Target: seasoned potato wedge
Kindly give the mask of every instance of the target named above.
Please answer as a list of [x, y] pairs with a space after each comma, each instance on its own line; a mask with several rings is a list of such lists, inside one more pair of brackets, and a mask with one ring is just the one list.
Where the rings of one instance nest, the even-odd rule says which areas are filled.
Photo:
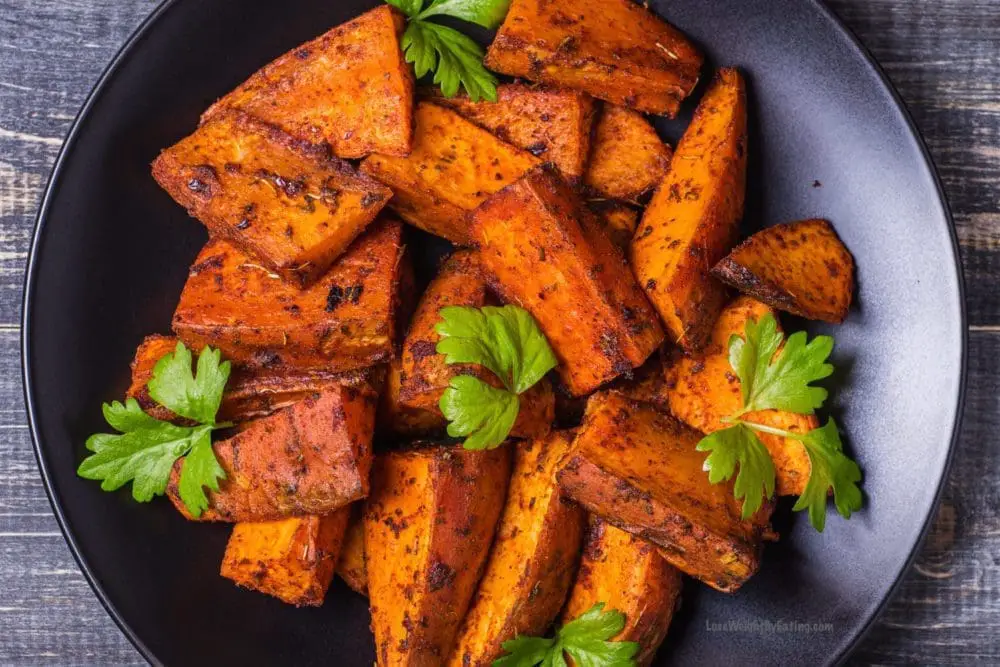
[[653, 311], [634, 278], [620, 251], [613, 245], [595, 217], [551, 168], [543, 166], [532, 171], [485, 202], [473, 215], [473, 234], [481, 249], [480, 256], [490, 284], [504, 300], [521, 306], [532, 313], [550, 342], [560, 362], [558, 370], [566, 387], [574, 395], [587, 394], [602, 384], [641, 365], [663, 340], [663, 332]]
[[400, 358], [395, 358], [388, 363], [385, 391], [382, 393], [377, 423], [380, 435], [388, 435], [419, 436], [423, 437], [443, 435], [448, 422], [441, 413], [429, 410], [404, 406], [399, 399], [402, 375]]
[[427, 102], [420, 102], [414, 112], [415, 132], [412, 152], [406, 157], [393, 157], [380, 154], [371, 156], [361, 163], [361, 170], [391, 187], [394, 193], [390, 205], [404, 220], [417, 227], [461, 245], [469, 245], [467, 214], [489, 196], [515, 180], [540, 160], [528, 152], [499, 140], [488, 131], [465, 119], [455, 111]]
[[173, 332], [191, 348], [200, 351], [206, 344], [220, 349], [226, 358], [250, 367], [285, 367], [339, 372], [367, 367], [391, 358], [396, 334], [397, 289], [403, 264], [402, 224], [387, 220], [374, 224], [322, 278], [306, 290], [300, 290], [279, 279], [224, 240], [209, 241], [192, 267], [173, 318]]
[[365, 550], [363, 512], [363, 503], [355, 503], [352, 507], [344, 536], [339, 558], [336, 567], [336, 572], [352, 590], [364, 596], [368, 596], [368, 583]]
[[455, 667], [487, 667], [503, 653], [501, 643], [518, 635], [542, 635], [561, 609], [575, 574], [586, 516], [579, 507], [564, 501], [554, 478], [555, 466], [569, 448], [572, 435], [569, 431], [558, 431], [518, 446], [506, 504], [485, 572], [461, 629], [460, 634], [448, 664]]
[[846, 318], [851, 304], [854, 287], [854, 259], [826, 220], [813, 219], [770, 227], [755, 234], [738, 246], [715, 266], [712, 273], [715, 277], [775, 308], [809, 319], [840, 323]]
[[595, 127], [590, 159], [584, 179], [584, 184], [601, 195], [611, 198], [635, 202], [644, 194], [657, 186], [665, 175], [669, 167], [672, 154], [670, 147], [662, 141], [651, 123], [640, 113], [615, 105], [605, 105]]
[[664, 371], [664, 363], [661, 357], [662, 352], [652, 356], [644, 365], [635, 370], [633, 378], [621, 378], [608, 387], [630, 399], [650, 403], [663, 410], [669, 411], [667, 395], [667, 384]]
[[372, 622], [379, 666], [414, 665], [441, 666], [451, 651], [455, 637], [483, 570], [507, 491], [511, 463], [509, 446], [486, 451], [465, 450], [460, 446], [431, 446], [389, 453], [377, 459], [372, 476], [372, 495], [367, 501], [364, 518], [366, 559]]
[[[371, 444], [377, 395], [365, 389], [340, 387], [306, 398], [292, 406], [249, 424], [232, 438], [214, 443], [213, 450], [226, 475], [217, 492], [208, 491], [209, 506], [198, 518], [202, 521], [256, 522], [306, 515], [326, 515], [368, 495], [371, 461]], [[179, 474], [184, 458], [175, 464], [166, 493], [182, 514], [193, 520], [180, 497]]]
[[272, 271], [303, 287], [322, 275], [374, 218], [391, 197], [392, 191], [367, 176], [357, 174], [349, 164], [331, 156], [327, 148], [304, 143], [256, 119], [240, 113], [229, 112], [213, 118], [188, 137], [162, 152], [152, 165], [153, 176], [168, 193], [216, 237], [225, 238]]
[[673, 117], [698, 80], [703, 57], [681, 33], [641, 5], [630, 0], [513, 0], [508, 14], [487, 54], [486, 65], [492, 70], [514, 76], [584, 91], [597, 98], [646, 112]]
[[[725, 307], [715, 325], [709, 342], [703, 351], [693, 356], [676, 355], [666, 370], [666, 399], [672, 414], [690, 426], [707, 434], [730, 426], [721, 420], [738, 412], [742, 406], [741, 385], [730, 364], [728, 352], [730, 337], [743, 335], [748, 321], [755, 321], [767, 314], [776, 315], [770, 307], [749, 297], [739, 297]], [[803, 492], [812, 470], [806, 449], [800, 441], [758, 432], [758, 437], [768, 450], [774, 463], [776, 474], [776, 492], [780, 495], [797, 495]], [[815, 415], [801, 415], [773, 410], [746, 413], [743, 419], [794, 432], [807, 432], [820, 426]]]
[[405, 27], [404, 15], [384, 4], [276, 58], [211, 107], [203, 116], [204, 123], [228, 108], [240, 109], [301, 139], [315, 143], [327, 142], [338, 157], [359, 158], [373, 152], [403, 156], [409, 151], [412, 131], [413, 78], [410, 66], [404, 61], [398, 39]]
[[627, 252], [636, 229], [639, 217], [639, 213], [635, 208], [619, 202], [591, 200], [588, 205], [596, 214], [610, 240], [619, 248]]
[[711, 277], [710, 270], [728, 251], [736, 240], [739, 222], [742, 216], [745, 192], [747, 131], [745, 90], [742, 78], [736, 70], [723, 69], [704, 97], [690, 125], [678, 145], [670, 169], [647, 208], [631, 245], [631, 262], [636, 275], [666, 326], [670, 338], [687, 351], [696, 351], [706, 342], [726, 297], [724, 286]]
[[318, 606], [322, 604], [333, 575], [340, 552], [350, 510], [345, 508], [324, 516], [294, 517], [276, 521], [236, 523], [228, 543], [219, 574], [243, 587], [271, 595], [296, 606]]
[[519, 84], [503, 84], [497, 87], [497, 102], [482, 101], [474, 103], [466, 97], [445, 98], [436, 96], [433, 101], [437, 104], [451, 108], [466, 118], [490, 131], [504, 141], [519, 147], [544, 160], [552, 162], [568, 180], [576, 182], [584, 175], [590, 153], [592, 126], [596, 105], [589, 95], [563, 89], [550, 89]]
[[604, 611], [615, 609], [625, 615], [625, 627], [611, 641], [633, 641], [641, 645], [634, 661], [641, 666], [649, 665], [665, 637], [680, 598], [682, 579], [679, 571], [664, 560], [655, 546], [596, 517], [591, 517], [584, 545], [583, 554], [578, 573], [562, 616], [562, 624], [573, 620], [600, 602], [604, 603]]
[[771, 506], [767, 502], [753, 520], [740, 520], [742, 503], [735, 500], [731, 483], [710, 484], [702, 466], [706, 455], [694, 449], [702, 436], [649, 404], [630, 400], [613, 390], [594, 394], [589, 400], [584, 419], [570, 453], [564, 459], [556, 476], [566, 495], [615, 526], [656, 544], [667, 561], [682, 571], [725, 593], [737, 590], [759, 568], [762, 537], [770, 535], [769, 520]]

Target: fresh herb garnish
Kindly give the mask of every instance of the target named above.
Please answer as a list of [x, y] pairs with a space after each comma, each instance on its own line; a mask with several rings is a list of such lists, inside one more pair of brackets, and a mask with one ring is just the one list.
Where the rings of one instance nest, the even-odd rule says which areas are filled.
[[133, 498], [141, 503], [165, 492], [175, 462], [183, 456], [178, 488], [180, 496], [189, 512], [196, 518], [209, 506], [204, 486], [218, 492], [218, 480], [226, 477], [211, 448], [211, 432], [232, 425], [227, 423], [216, 423], [215, 419], [231, 369], [230, 361], [221, 362], [221, 352], [205, 347], [198, 358], [196, 375], [192, 371], [192, 354], [183, 343], [178, 342], [175, 351], [164, 356], [155, 366], [147, 389], [154, 400], [180, 417], [196, 422], [194, 426], [181, 426], [154, 418], [143, 412], [136, 400], [130, 397], [123, 403], [115, 401], [102, 407], [105, 419], [118, 434], [98, 433], [87, 439], [86, 448], [93, 453], [82, 462], [77, 472], [83, 478], [102, 481], [102, 490], [113, 491], [131, 481]]
[[615, 642], [609, 640], [625, 628], [625, 614], [615, 610], [603, 611], [604, 603], [599, 602], [575, 619], [560, 627], [554, 638], [519, 636], [503, 643], [502, 647], [507, 654], [492, 662], [492, 667], [533, 667], [537, 665], [548, 667], [565, 667], [567, 663], [564, 654], [568, 654], [576, 665], [591, 667], [633, 667], [636, 663], [634, 657], [640, 648], [637, 642]]
[[738, 412], [723, 419], [730, 427], [711, 433], [699, 442], [697, 450], [710, 452], [704, 464], [712, 484], [731, 479], [735, 473], [734, 496], [743, 500], [742, 515], [746, 520], [761, 507], [764, 499], [772, 496], [775, 488], [775, 470], [769, 453], [756, 434], [763, 433], [797, 440], [803, 444], [811, 464], [810, 478], [793, 509], [797, 511], [808, 509], [811, 524], [820, 532], [825, 528], [827, 493], [832, 487], [837, 511], [846, 519], [862, 507], [862, 496], [857, 484], [861, 478], [860, 467], [844, 454], [836, 424], [832, 418], [824, 426], [803, 434], [753, 422], [743, 418], [749, 413], [770, 409], [810, 415], [826, 401], [828, 391], [810, 384], [829, 376], [834, 368], [826, 361], [833, 348], [833, 338], [819, 335], [808, 343], [805, 332], [798, 332], [785, 339], [772, 315], [768, 314], [756, 321], [747, 322], [743, 338], [734, 334], [729, 341], [729, 362], [740, 381], [743, 406]]
[[481, 365], [497, 376], [505, 388], [496, 388], [476, 377], [463, 374], [453, 378], [438, 404], [449, 422], [447, 433], [453, 437], [466, 437], [464, 445], [466, 449], [488, 449], [497, 447], [506, 439], [516, 419], [519, 409], [519, 396], [540, 381], [558, 362], [547, 340], [530, 313], [516, 306], [507, 305], [502, 307], [445, 307], [440, 310], [441, 321], [434, 328], [441, 338], [435, 349], [449, 364], [468, 363]]
[[446, 98], [454, 97], [462, 85], [474, 102], [484, 98], [495, 103], [497, 78], [483, 66], [485, 51], [478, 43], [457, 30], [428, 20], [432, 16], [448, 16], [479, 25], [488, 29], [495, 29], [503, 20], [509, 8], [510, 0], [433, 0], [424, 8], [425, 0], [385, 0], [408, 16], [408, 24], [401, 43], [406, 61], [413, 64], [417, 77], [422, 77], [429, 72], [434, 71], [434, 83], [439, 85]]

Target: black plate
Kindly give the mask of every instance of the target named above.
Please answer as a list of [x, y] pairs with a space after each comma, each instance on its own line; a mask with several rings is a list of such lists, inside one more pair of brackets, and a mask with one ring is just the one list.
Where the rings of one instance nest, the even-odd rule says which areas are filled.
[[[693, 664], [818, 664], [843, 658], [870, 624], [907, 568], [933, 511], [958, 425], [964, 382], [966, 316], [954, 234], [939, 183], [912, 123], [872, 60], [820, 3], [806, 0], [673, 0], [649, 3], [703, 45], [713, 64], [737, 64], [749, 75], [752, 118], [749, 227], [814, 216], [830, 218], [858, 261], [859, 304], [843, 327], [809, 329], [836, 332], [838, 373], [834, 410], [865, 473], [866, 508], [849, 522], [832, 515], [822, 536], [797, 515], [778, 544], [769, 547], [762, 571], [734, 597], [690, 585], [660, 661]], [[173, 0], [162, 5], [129, 42], [90, 97], [59, 160], [40, 213], [27, 276], [23, 330], [24, 380], [38, 460], [57, 516], [82, 569], [115, 620], [148, 660], [175, 665], [222, 664], [372, 665], [373, 655], [365, 601], [336, 582], [323, 608], [300, 610], [237, 588], [217, 575], [228, 529], [187, 523], [163, 500], [140, 506], [124, 490], [112, 496], [74, 475], [88, 434], [102, 428], [99, 404], [124, 394], [132, 352], [145, 334], [168, 331], [171, 311], [205, 233], [153, 183], [148, 166], [158, 151], [193, 130], [200, 111], [272, 57], [375, 4], [370, 0], [302, 0], [275, 5], [272, 0]], [[683, 124], [664, 123], [664, 134], [675, 140]]]

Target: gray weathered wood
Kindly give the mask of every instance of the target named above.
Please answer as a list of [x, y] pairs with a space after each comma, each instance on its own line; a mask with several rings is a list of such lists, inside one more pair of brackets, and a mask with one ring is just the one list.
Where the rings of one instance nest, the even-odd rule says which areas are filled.
[[[971, 335], [969, 400], [962, 437], [944, 502], [928, 543], [895, 600], [854, 659], [859, 663], [912, 663], [955, 664], [1000, 662], [1000, 497], [1000, 453], [995, 446], [1000, 419], [1000, 300], [996, 296], [1000, 270], [1000, 94], [1000, 2], [989, 0], [830, 0], [830, 4], [875, 54], [906, 100], [937, 162], [955, 214], [967, 280]], [[54, 522], [32, 455], [23, 412], [18, 363], [18, 326], [23, 268], [35, 211], [46, 179], [64, 135], [89, 89], [121, 43], [154, 7], [152, 0], [0, 0], [0, 664], [142, 664], [141, 658], [118, 631], [80, 575]]]

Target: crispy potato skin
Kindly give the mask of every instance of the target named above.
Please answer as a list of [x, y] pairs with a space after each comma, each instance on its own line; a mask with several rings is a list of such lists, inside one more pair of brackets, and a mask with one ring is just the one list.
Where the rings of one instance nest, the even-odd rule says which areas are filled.
[[591, 517], [585, 540], [582, 558], [575, 582], [562, 615], [562, 624], [573, 620], [601, 601], [605, 604], [604, 610], [616, 609], [626, 615], [625, 628], [611, 640], [639, 642], [640, 649], [634, 659], [641, 667], [651, 664], [657, 649], [665, 638], [674, 613], [679, 603], [682, 582], [680, 572], [661, 557], [655, 546], [596, 517]]
[[321, 279], [304, 291], [277, 278], [226, 241], [211, 240], [200, 253], [191, 269], [173, 319], [173, 332], [191, 348], [199, 351], [206, 345], [221, 349], [224, 357], [247, 367], [291, 368], [340, 372], [368, 367], [391, 359], [396, 333], [397, 292], [404, 248], [401, 223], [385, 219], [371, 226]]
[[575, 574], [586, 516], [581, 509], [563, 499], [553, 476], [557, 463], [569, 448], [572, 436], [569, 431], [554, 431], [544, 438], [528, 441], [518, 446], [506, 504], [484, 575], [462, 626], [455, 648], [447, 664], [453, 667], [486, 667], [502, 654], [501, 643], [518, 635], [542, 635], [555, 618], [562, 606]]
[[584, 179], [585, 185], [602, 196], [628, 201], [635, 202], [643, 195], [657, 186], [668, 171], [672, 155], [672, 149], [661, 140], [652, 124], [640, 113], [615, 105], [605, 105], [595, 127], [590, 159]]
[[597, 216], [605, 231], [612, 243], [624, 252], [627, 252], [638, 225], [639, 213], [635, 208], [619, 202], [605, 201], [590, 201], [587, 205]]
[[592, 395], [573, 447], [560, 466], [556, 477], [567, 496], [615, 526], [656, 544], [668, 562], [683, 572], [723, 592], [735, 591], [759, 569], [762, 537], [771, 535], [768, 521], [772, 507], [767, 503], [753, 520], [740, 520], [741, 505], [734, 497], [731, 483], [712, 485], [702, 467], [706, 455], [694, 449], [701, 436], [650, 404], [632, 401], [612, 390]]
[[854, 259], [826, 220], [813, 219], [769, 227], [753, 235], [734, 249], [713, 268], [713, 276], [773, 307], [809, 319], [840, 323], [846, 318], [851, 305], [854, 288]]
[[714, 322], [725, 303], [725, 287], [711, 277], [710, 270], [728, 251], [736, 240], [745, 197], [747, 127], [745, 90], [742, 77], [736, 70], [723, 69], [704, 97], [690, 125], [678, 145], [669, 170], [647, 208], [631, 245], [631, 263], [636, 275], [666, 326], [670, 339], [689, 352], [698, 350], [708, 339]]
[[551, 168], [545, 166], [535, 169], [485, 202], [473, 215], [473, 233], [480, 248], [481, 260], [491, 286], [505, 301], [519, 305], [534, 315], [560, 361], [559, 374], [571, 394], [582, 395], [642, 364], [659, 345], [664, 334], [653, 311], [619, 250], [615, 248], [595, 217]]
[[329, 149], [299, 141], [269, 125], [239, 112], [226, 112], [199, 127], [196, 132], [161, 153], [152, 164], [153, 177], [180, 204], [207, 227], [213, 236], [226, 239], [290, 282], [305, 286], [318, 279], [377, 215], [393, 192], [373, 179], [355, 172], [351, 166], [329, 154]]
[[365, 551], [363, 512], [363, 503], [359, 502], [352, 505], [341, 548], [339, 559], [336, 566], [336, 572], [352, 590], [363, 596], [368, 596], [368, 581]]
[[470, 451], [458, 446], [431, 446], [380, 455], [372, 472], [372, 495], [367, 501], [364, 519], [366, 556], [372, 623], [379, 666], [414, 665], [441, 666], [451, 651], [456, 634], [480, 578], [504, 502], [510, 473], [510, 446], [486, 451]]
[[321, 606], [332, 579], [344, 536], [350, 509], [344, 508], [325, 516], [294, 517], [277, 521], [236, 524], [227, 545], [220, 572], [221, 576], [231, 579], [240, 586], [271, 595], [296, 606]]
[[[702, 352], [692, 356], [675, 355], [665, 370], [665, 393], [670, 412], [689, 426], [705, 433], [709, 433], [728, 427], [722, 419], [738, 412], [742, 406], [741, 385], [729, 362], [728, 347], [730, 338], [735, 335], [743, 336], [748, 320], [755, 321], [767, 314], [776, 315], [770, 307], [749, 297], [739, 297], [726, 306], [717, 320], [708, 344]], [[798, 495], [803, 492], [811, 472], [811, 465], [804, 446], [796, 440], [763, 433], [756, 433], [771, 455], [776, 473], [776, 492], [780, 495]], [[806, 432], [820, 426], [816, 415], [801, 415], [773, 410], [746, 413], [743, 419], [795, 432]]]
[[[371, 443], [377, 397], [373, 392], [362, 389], [341, 387], [307, 398], [289, 408], [249, 424], [235, 436], [212, 445], [215, 455], [226, 474], [218, 492], [208, 492], [210, 506], [198, 518], [202, 521], [251, 522], [268, 521], [295, 516], [329, 514], [368, 494], [372, 458]], [[166, 494], [186, 518], [193, 519], [181, 500], [177, 488], [183, 458], [175, 464]]]
[[380, 154], [371, 156], [361, 163], [361, 170], [389, 186], [395, 194], [389, 204], [407, 223], [460, 245], [469, 245], [467, 214], [489, 196], [515, 180], [541, 160], [527, 152], [500, 140], [484, 129], [465, 119], [455, 111], [427, 102], [420, 102], [414, 111], [415, 127], [413, 149], [407, 157], [393, 157]]
[[441, 97], [432, 98], [435, 103], [453, 109], [467, 119], [488, 130], [504, 141], [523, 149], [544, 160], [554, 163], [567, 180], [574, 183], [580, 180], [586, 170], [590, 153], [592, 128], [596, 107], [593, 99], [587, 95], [570, 90], [528, 86], [523, 84], [504, 84], [497, 87], [498, 100], [494, 103], [487, 101], [473, 102], [466, 97], [445, 98]]
[[374, 152], [393, 155], [406, 155], [410, 149], [412, 130], [413, 79], [410, 66], [403, 59], [398, 40], [405, 27], [405, 17], [390, 6], [380, 6], [286, 53], [264, 67], [206, 111], [202, 122], [207, 122], [227, 109], [236, 108], [277, 126], [295, 137], [315, 143], [327, 142], [340, 158], [359, 158]]
[[506, 17], [487, 53], [485, 64], [493, 71], [586, 92], [597, 98], [645, 112], [674, 117], [681, 101], [689, 95], [697, 82], [703, 57], [680, 32], [637, 3], [626, 0], [514, 0]]

